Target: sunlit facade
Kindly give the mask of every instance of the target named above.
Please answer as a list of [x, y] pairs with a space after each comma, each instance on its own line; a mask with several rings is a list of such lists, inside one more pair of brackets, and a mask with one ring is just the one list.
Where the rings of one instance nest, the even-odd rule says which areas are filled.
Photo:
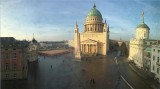
[[88, 56], [106, 55], [107, 55], [107, 52], [109, 48], [109, 25], [108, 27], [106, 21], [103, 22], [102, 16], [100, 12], [96, 9], [96, 5], [94, 4], [93, 8], [89, 11], [86, 17], [86, 20], [84, 26], [84, 31], [81, 33], [79, 33], [79, 29], [77, 23], [76, 23], [74, 35], [75, 51], [75, 57], [80, 59], [82, 57], [87, 55]]
[[143, 64], [144, 52], [143, 52], [145, 48], [145, 40], [149, 39], [149, 35], [150, 29], [144, 22], [144, 13], [142, 13], [142, 22], [136, 27], [136, 31], [135, 38], [131, 39], [130, 42], [129, 47], [130, 45], [129, 55], [129, 59], [134, 61], [139, 68], [142, 68], [143, 66]]

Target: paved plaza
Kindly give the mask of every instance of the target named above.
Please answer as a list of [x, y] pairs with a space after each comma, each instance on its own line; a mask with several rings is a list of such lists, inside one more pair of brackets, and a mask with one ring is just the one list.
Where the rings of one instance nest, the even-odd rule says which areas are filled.
[[[101, 57], [89, 58], [78, 61], [74, 59], [74, 55], [71, 53], [67, 54], [66, 54], [58, 56], [39, 56], [39, 59], [37, 63], [29, 63], [28, 79], [26, 80], [18, 80], [6, 81], [2, 81], [2, 89], [132, 89], [130, 88], [139, 89], [152, 89], [142, 81], [145, 81], [141, 78], [133, 71], [129, 67], [127, 61], [127, 59], [120, 57], [122, 58], [117, 58], [117, 65], [114, 59], [115, 55], [114, 54], [110, 54], [106, 57]], [[94, 79], [94, 83], [90, 81], [92, 80], [90, 79]]]

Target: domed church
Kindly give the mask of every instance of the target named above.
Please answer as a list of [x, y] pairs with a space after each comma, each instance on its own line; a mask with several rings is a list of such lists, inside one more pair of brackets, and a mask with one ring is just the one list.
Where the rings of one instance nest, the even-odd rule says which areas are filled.
[[150, 28], [145, 24], [144, 19], [144, 12], [142, 12], [142, 22], [139, 24], [138, 25], [136, 28], [136, 31], [135, 38], [133, 38], [130, 40], [129, 47], [129, 60], [135, 61], [133, 62], [140, 68], [145, 68], [146, 65], [149, 69], [151, 67], [149, 67], [150, 65], [150, 60], [146, 59], [145, 57], [146, 55], [144, 53], [145, 50], [149, 50], [148, 49], [151, 45], [156, 43], [156, 40], [151, 39], [149, 38]]
[[75, 51], [75, 56], [77, 59], [81, 59], [82, 57], [89, 56], [106, 55], [107, 55], [107, 51], [109, 50], [109, 27], [106, 22], [106, 19], [103, 23], [103, 20], [102, 15], [98, 9], [96, 9], [96, 5], [94, 4], [93, 8], [89, 11], [86, 17], [86, 19], [84, 25], [84, 31], [81, 33], [79, 33], [79, 31], [78, 24], [76, 23], [74, 31], [74, 35]]

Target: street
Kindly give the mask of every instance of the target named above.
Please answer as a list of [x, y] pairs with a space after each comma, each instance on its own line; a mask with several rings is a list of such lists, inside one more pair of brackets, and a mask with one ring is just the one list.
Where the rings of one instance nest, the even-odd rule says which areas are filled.
[[[117, 64], [115, 60], [114, 61], [115, 56], [114, 54], [110, 54], [106, 57], [108, 58], [102, 57], [89, 58], [79, 61], [75, 60], [73, 54], [69, 53], [70, 54], [66, 54], [59, 56], [46, 57], [40, 56], [39, 57], [38, 63], [30, 63], [29, 65], [28, 78], [27, 80], [18, 80], [6, 81], [2, 81], [2, 89], [152, 89], [142, 81], [146, 81], [144, 80], [140, 77], [133, 71], [131, 69], [128, 65], [127, 60], [126, 58], [120, 57], [117, 58]], [[94, 79], [95, 83], [93, 84], [90, 79]]]

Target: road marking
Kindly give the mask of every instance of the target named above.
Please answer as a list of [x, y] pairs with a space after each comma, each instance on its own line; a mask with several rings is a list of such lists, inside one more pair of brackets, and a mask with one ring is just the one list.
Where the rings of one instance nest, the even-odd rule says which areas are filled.
[[124, 78], [122, 75], [120, 75], [121, 77], [128, 86], [132, 89], [134, 89]]

